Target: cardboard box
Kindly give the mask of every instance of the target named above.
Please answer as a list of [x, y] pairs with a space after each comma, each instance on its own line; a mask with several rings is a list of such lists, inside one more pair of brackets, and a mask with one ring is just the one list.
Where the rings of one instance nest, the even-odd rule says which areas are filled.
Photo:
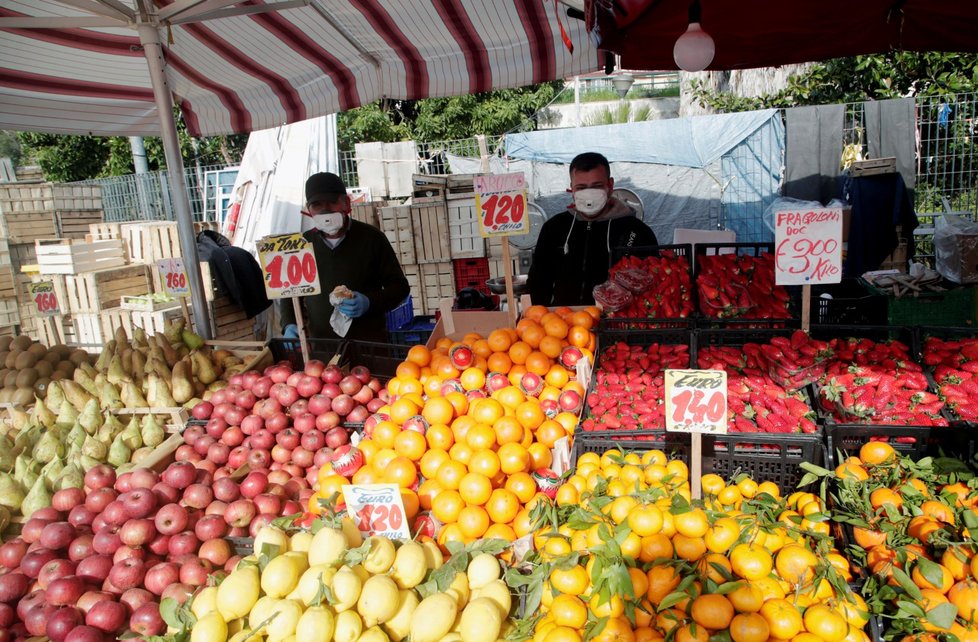
[[438, 320], [426, 345], [429, 349], [433, 348], [438, 340], [444, 336], [454, 340], [460, 339], [470, 332], [476, 332], [486, 336], [494, 329], [504, 327], [512, 327], [509, 318], [509, 313], [505, 311], [456, 311], [451, 309], [452, 299], [443, 299], [440, 305], [441, 316]]

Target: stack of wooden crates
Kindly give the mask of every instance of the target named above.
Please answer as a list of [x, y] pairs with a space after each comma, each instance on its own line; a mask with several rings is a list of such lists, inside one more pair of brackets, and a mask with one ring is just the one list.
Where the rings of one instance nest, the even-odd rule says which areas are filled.
[[[472, 175], [415, 175], [414, 180], [414, 195], [407, 204], [393, 205], [376, 202], [354, 205], [353, 218], [374, 225], [384, 232], [392, 246], [410, 285], [414, 313], [433, 316], [443, 298], [453, 298], [461, 288], [472, 287], [489, 294], [484, 281], [504, 274], [501, 239], [486, 241], [479, 232]], [[517, 275], [518, 261], [514, 261], [513, 273]]]
[[39, 332], [45, 332], [38, 323], [28, 289], [31, 278], [22, 272], [23, 267], [36, 264], [35, 242], [39, 239], [81, 239], [88, 233], [89, 224], [103, 221], [101, 189], [98, 185], [52, 183], [34, 180], [0, 184], [0, 336], [22, 332], [39, 338]]

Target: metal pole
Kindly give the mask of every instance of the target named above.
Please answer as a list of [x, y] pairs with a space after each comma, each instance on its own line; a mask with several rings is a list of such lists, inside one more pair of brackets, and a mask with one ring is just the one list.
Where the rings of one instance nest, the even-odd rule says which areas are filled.
[[135, 172], [134, 178], [140, 210], [141, 219], [151, 218], [151, 210], [146, 192], [146, 181], [149, 171], [149, 167], [143, 137], [139, 136], [130, 136], [129, 139], [132, 153]]
[[206, 339], [213, 339], [210, 319], [200, 267], [189, 198], [184, 178], [184, 168], [175, 121], [173, 115], [173, 103], [164, 70], [164, 60], [159, 31], [155, 26], [148, 24], [138, 24], [138, 32], [150, 72], [156, 105], [159, 116], [167, 166], [172, 179], [169, 186], [172, 193], [181, 251], [190, 284], [192, 301], [197, 333]]

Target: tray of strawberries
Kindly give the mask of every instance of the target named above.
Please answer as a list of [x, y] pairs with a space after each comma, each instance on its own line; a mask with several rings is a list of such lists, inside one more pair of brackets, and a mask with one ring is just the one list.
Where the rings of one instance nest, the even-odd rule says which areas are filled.
[[[594, 292], [597, 301], [600, 297], [608, 300], [612, 305], [606, 307], [608, 319], [615, 319], [614, 328], [641, 328], [672, 327], [666, 324], [651, 324], [650, 320], [686, 319], [692, 316], [695, 310], [692, 277], [692, 246], [688, 244], [679, 245], [645, 246], [613, 249], [613, 264], [609, 272], [609, 283], [617, 287], [605, 284]], [[605, 295], [608, 293], [619, 293], [613, 298]], [[626, 297], [621, 291], [627, 292], [630, 296]]]
[[793, 319], [790, 304], [791, 296], [785, 287], [776, 285], [773, 245], [761, 243], [735, 243], [731, 244], [696, 244], [695, 279], [698, 301], [698, 312], [707, 318], [722, 321], [744, 321], [748, 320], [783, 321]]
[[954, 421], [960, 421], [978, 425], [978, 328], [923, 327], [918, 329], [920, 342], [919, 349], [921, 360], [933, 380], [938, 395], [944, 403], [947, 414]]

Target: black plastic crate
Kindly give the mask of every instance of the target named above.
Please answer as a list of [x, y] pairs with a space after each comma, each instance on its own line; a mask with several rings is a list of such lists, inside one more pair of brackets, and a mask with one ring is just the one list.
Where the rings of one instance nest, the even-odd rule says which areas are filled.
[[693, 258], [693, 248], [692, 244], [669, 244], [667, 245], [627, 246], [618, 246], [611, 248], [611, 265], [614, 266], [624, 257], [629, 256], [646, 257], [653, 256], [660, 256], [662, 251], [671, 251], [678, 257], [686, 258], [692, 276]]
[[825, 427], [828, 467], [834, 468], [849, 456], [858, 456], [859, 449], [867, 442], [885, 440], [898, 452], [916, 461], [925, 457], [947, 455], [971, 461], [978, 450], [978, 428], [963, 426], [949, 427], [828, 424]]
[[[619, 326], [615, 323], [605, 324], [604, 318], [598, 332], [598, 343], [599, 349], [596, 354], [600, 362], [600, 354], [605, 348], [618, 342], [622, 342], [632, 345], [648, 346], [654, 343], [674, 344], [685, 344], [690, 346], [690, 356], [695, 352], [691, 343], [693, 334], [692, 323], [685, 323], [679, 324], [675, 327], [633, 329]], [[620, 321], [617, 319], [609, 319], [610, 322]]]
[[[704, 435], [702, 447], [702, 474], [715, 473], [728, 480], [745, 472], [758, 482], [772, 481], [785, 490], [797, 487], [805, 472], [799, 465], [807, 461], [819, 466], [825, 466], [825, 449], [820, 435], [774, 435], [743, 433], [734, 433], [725, 435]], [[679, 459], [688, 465], [690, 461], [691, 439], [687, 433], [667, 433], [663, 431], [609, 431], [605, 432], [580, 432], [576, 434], [571, 459], [571, 467], [575, 467], [578, 457], [585, 452], [601, 453], [614, 448], [639, 451], [662, 450], [669, 458]]]
[[[299, 339], [281, 338], [273, 338], [267, 343], [275, 362], [287, 361], [295, 371], [304, 368], [304, 362]], [[328, 362], [338, 355], [342, 363], [347, 341], [338, 339], [324, 338], [307, 338], [310, 358]]]
[[403, 345], [361, 341], [349, 341], [344, 357], [347, 365], [354, 366], [358, 365], [367, 367], [373, 375], [384, 381], [395, 376], [397, 366], [406, 359], [410, 345]]
[[[887, 325], [886, 297], [871, 293], [856, 279], [843, 279], [839, 284], [811, 285], [810, 318], [812, 324], [877, 325]], [[787, 286], [788, 291], [792, 298], [792, 307], [800, 314], [802, 307], [803, 286]]]

